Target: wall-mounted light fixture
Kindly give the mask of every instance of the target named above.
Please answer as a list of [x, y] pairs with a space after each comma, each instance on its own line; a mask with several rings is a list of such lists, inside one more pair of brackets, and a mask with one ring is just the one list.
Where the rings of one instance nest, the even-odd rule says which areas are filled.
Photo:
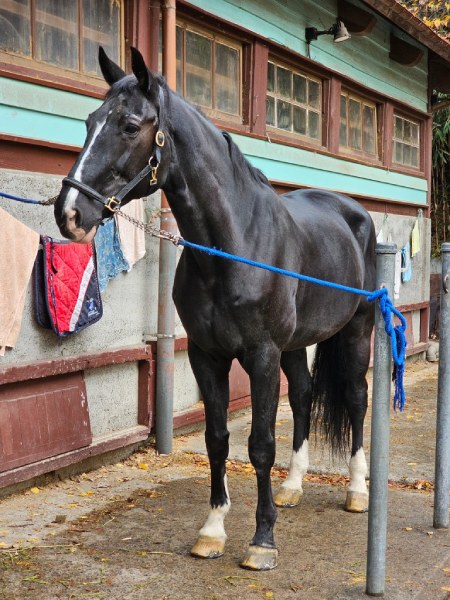
[[313, 40], [317, 40], [319, 36], [324, 34], [333, 35], [333, 41], [336, 43], [344, 41], [351, 38], [350, 34], [342, 21], [338, 20], [327, 30], [319, 31], [313, 27], [309, 27], [305, 28], [305, 33], [306, 43], [309, 45]]

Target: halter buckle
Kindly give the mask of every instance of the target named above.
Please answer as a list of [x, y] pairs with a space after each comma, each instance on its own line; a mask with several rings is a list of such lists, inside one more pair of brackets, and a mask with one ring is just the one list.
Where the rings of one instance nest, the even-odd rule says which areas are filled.
[[112, 212], [117, 212], [119, 209], [120, 205], [120, 201], [119, 201], [114, 197], [116, 196], [111, 196], [105, 204], [104, 207]]

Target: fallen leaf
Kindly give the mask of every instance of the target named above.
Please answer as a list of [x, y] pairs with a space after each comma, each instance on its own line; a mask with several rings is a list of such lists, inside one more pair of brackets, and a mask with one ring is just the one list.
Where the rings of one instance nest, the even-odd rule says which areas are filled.
[[40, 489], [37, 487], [33, 487], [29, 490], [34, 494], [38, 494], [40, 493]]
[[148, 470], [148, 464], [144, 463], [140, 463], [139, 465], [139, 469], [144, 470]]

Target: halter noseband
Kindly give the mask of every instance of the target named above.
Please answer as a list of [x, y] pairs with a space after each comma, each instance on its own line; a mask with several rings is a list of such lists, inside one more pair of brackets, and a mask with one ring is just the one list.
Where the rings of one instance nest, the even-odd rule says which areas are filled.
[[102, 195], [88, 185], [71, 177], [64, 177], [62, 184], [75, 188], [90, 198], [99, 202], [107, 209], [113, 213], [117, 211], [126, 195], [134, 189], [145, 178], [150, 174], [150, 194], [156, 191], [158, 182], [157, 178], [157, 174], [161, 158], [161, 150], [165, 144], [165, 135], [163, 130], [164, 124], [164, 95], [162, 86], [159, 86], [159, 128], [155, 135], [153, 151], [147, 165], [127, 184], [114, 196], [108, 197]]

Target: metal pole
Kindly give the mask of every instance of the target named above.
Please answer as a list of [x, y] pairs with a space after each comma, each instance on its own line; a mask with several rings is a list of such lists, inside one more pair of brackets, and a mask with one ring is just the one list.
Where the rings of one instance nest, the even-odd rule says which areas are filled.
[[449, 528], [450, 447], [450, 292], [450, 243], [443, 243], [441, 247], [442, 255], [442, 281], [440, 309], [439, 367], [438, 382], [436, 437], [435, 477], [434, 512], [433, 527], [438, 528]]
[[[174, 373], [175, 309], [172, 299], [172, 293], [176, 264], [176, 247], [164, 240], [160, 241], [159, 282], [158, 311], [158, 323], [156, 369], [157, 382], [156, 389], [156, 441], [157, 451], [161, 454], [168, 454], [172, 452], [173, 438], [173, 415]], [[163, 70], [168, 84], [174, 89], [176, 88], [176, 19], [175, 0], [166, 0], [162, 6], [163, 30]], [[162, 193], [161, 202], [161, 228], [174, 233], [178, 232], [176, 223], [164, 193]]]
[[[372, 596], [383, 596], [385, 587], [385, 564], [387, 529], [387, 503], [389, 456], [389, 433], [391, 382], [391, 341], [384, 329], [384, 322], [381, 312], [377, 306], [375, 317], [372, 410], [371, 445], [370, 458], [370, 484], [368, 530], [366, 593]], [[395, 259], [397, 248], [395, 244], [377, 244], [376, 250], [377, 260], [377, 288], [386, 287], [392, 299], [393, 295]]]

